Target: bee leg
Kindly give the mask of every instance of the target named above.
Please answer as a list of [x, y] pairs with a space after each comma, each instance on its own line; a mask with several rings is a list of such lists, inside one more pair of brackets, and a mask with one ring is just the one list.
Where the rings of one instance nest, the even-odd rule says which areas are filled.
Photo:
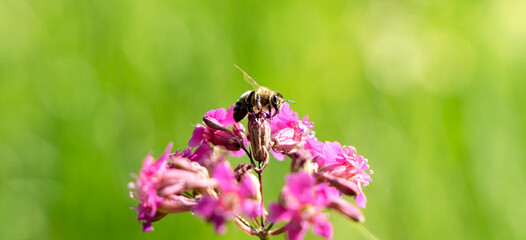
[[260, 95], [257, 95], [256, 100], [257, 98], [258, 110], [259, 111], [261, 111], [262, 108], [260, 99]]

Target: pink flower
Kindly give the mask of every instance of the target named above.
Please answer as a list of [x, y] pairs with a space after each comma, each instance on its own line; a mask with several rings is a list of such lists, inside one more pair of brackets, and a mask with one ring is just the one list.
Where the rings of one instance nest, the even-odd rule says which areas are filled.
[[295, 148], [300, 143], [301, 139], [301, 135], [297, 128], [298, 127], [292, 128], [288, 127], [279, 130], [273, 135], [274, 143], [273, 149], [276, 151], [283, 152], [289, 152]]
[[309, 133], [313, 126], [313, 122], [308, 122], [308, 116], [306, 116], [300, 121], [297, 113], [293, 112], [289, 104], [285, 102], [280, 112], [275, 116], [271, 119], [270, 124], [273, 136], [277, 131], [286, 128], [298, 128], [299, 133], [302, 135]]
[[357, 156], [356, 149], [350, 146], [341, 146], [341, 144], [335, 141], [336, 142], [326, 142], [322, 153], [326, 167], [321, 171], [336, 177], [351, 181], [357, 185], [358, 191], [355, 200], [359, 207], [364, 208], [366, 203], [366, 198], [362, 190], [362, 186], [364, 187], [368, 185], [372, 180], [369, 175], [373, 173], [372, 171], [366, 172], [369, 167], [367, 160], [362, 156]]
[[241, 180], [238, 184], [236, 182], [234, 173], [228, 162], [224, 161], [218, 163], [214, 169], [213, 176], [217, 183], [219, 195], [217, 198], [210, 195], [203, 198], [194, 209], [195, 214], [210, 222], [214, 223], [216, 232], [220, 233], [224, 233], [226, 229], [225, 224], [227, 220], [233, 219], [234, 216], [242, 214], [252, 219], [260, 215], [262, 209], [257, 200], [257, 190], [250, 177], [246, 175], [242, 176]]
[[[356, 149], [350, 146], [343, 146], [338, 142], [322, 142], [317, 140], [313, 128], [313, 123], [308, 121], [308, 115], [300, 119], [287, 102], [280, 108], [272, 109], [268, 112], [257, 111], [248, 113], [248, 122], [247, 129], [241, 122], [235, 122], [233, 114], [234, 104], [227, 111], [223, 108], [208, 111], [204, 116], [202, 124], [196, 124], [187, 148], [171, 154], [172, 142], [156, 161], [150, 153], [145, 159], [136, 182], [130, 184], [132, 198], [140, 202], [136, 208], [137, 218], [143, 227], [143, 231], [153, 231], [152, 223], [161, 219], [168, 214], [191, 211], [197, 216], [213, 224], [216, 232], [223, 234], [226, 230], [226, 222], [232, 220], [245, 233], [265, 240], [270, 236], [285, 233], [288, 240], [302, 240], [310, 227], [315, 234], [327, 239], [333, 239], [333, 228], [324, 209], [332, 209], [355, 221], [363, 221], [364, 217], [359, 207], [364, 208], [367, 201], [362, 189], [372, 181], [367, 160], [362, 156], [357, 155]], [[269, 161], [269, 151], [279, 160], [290, 158], [290, 172], [287, 177], [278, 202], [270, 203], [269, 212], [264, 208], [263, 197], [262, 174]], [[249, 153], [248, 159], [237, 166], [233, 172], [226, 156], [242, 156]], [[356, 204], [346, 201], [344, 195], [353, 196]], [[270, 115], [277, 109], [281, 109], [280, 114]], [[286, 222], [278, 226], [277, 222]], [[273, 100], [280, 100], [277, 95]]]
[[311, 154], [313, 161], [319, 165], [320, 167], [325, 165], [325, 159], [323, 156], [323, 150], [325, 145], [321, 142], [317, 140], [314, 136], [309, 136], [308, 138], [307, 136], [304, 146], [305, 150], [309, 151]]
[[205, 112], [205, 117], [210, 117], [216, 120], [220, 123], [226, 127], [228, 127], [234, 124], [235, 122], [233, 115], [233, 109], [235, 105], [235, 104], [230, 106], [228, 110], [226, 110], [222, 108], [215, 110], [211, 110], [206, 113]]
[[[136, 183], [130, 183], [130, 187], [136, 187], [137, 200], [141, 201], [137, 207], [136, 212], [138, 215], [138, 220], [143, 222], [143, 232], [149, 231], [153, 230], [152, 221], [156, 216], [157, 212], [157, 207], [162, 203], [164, 199], [157, 195], [157, 187], [161, 179], [161, 176], [167, 171], [166, 165], [170, 151], [173, 147], [171, 142], [161, 156], [155, 162], [150, 152], [143, 162], [143, 167], [141, 170]], [[132, 191], [130, 194], [134, 198]]]
[[286, 157], [283, 153], [287, 154], [298, 146], [302, 146], [309, 135], [313, 126], [313, 122], [308, 122], [308, 116], [306, 116], [300, 121], [297, 113], [293, 112], [288, 103], [284, 103], [281, 112], [273, 117], [270, 122], [271, 132], [274, 143], [272, 151], [271, 151], [275, 158], [281, 161]]
[[239, 148], [245, 143], [244, 139], [239, 136], [243, 134], [239, 132], [245, 129], [241, 126], [234, 126], [235, 133], [226, 128], [236, 123], [233, 117], [233, 104], [227, 111], [222, 108], [215, 110], [208, 111], [203, 118], [206, 124], [206, 127], [200, 124], [196, 124], [191, 138], [188, 143], [189, 147], [196, 147], [211, 143], [216, 146], [220, 146], [229, 151], [232, 156], [242, 156], [245, 152]]
[[292, 127], [297, 124], [299, 118], [297, 113], [293, 112], [289, 104], [285, 102], [282, 107], [280, 112], [271, 119], [270, 125], [272, 130], [272, 134], [273, 134], [278, 131], [285, 128]]
[[169, 154], [173, 144], [171, 142], [159, 159], [155, 161], [150, 153], [143, 161], [143, 168], [141, 169], [139, 178], [136, 183], [137, 187], [136, 193], [139, 201], [141, 201], [137, 207], [136, 212], [138, 215], [138, 220], [143, 222], [143, 231], [149, 231], [153, 230], [151, 223], [157, 212], [157, 207], [163, 202], [163, 198], [157, 195], [157, 187], [160, 181], [161, 177], [167, 169], [166, 166]]
[[289, 240], [298, 240], [303, 239], [303, 237], [311, 224], [315, 234], [324, 237], [328, 239], [332, 239], [332, 226], [328, 220], [326, 214], [320, 212], [332, 203], [335, 198], [339, 198], [337, 189], [329, 187], [327, 183], [317, 184], [312, 176], [304, 172], [297, 173], [289, 174], [286, 179], [286, 184], [282, 191], [281, 200], [279, 203], [271, 203], [270, 208], [270, 213], [269, 218], [271, 222], [284, 221], [290, 222], [286, 226], [287, 236]]
[[204, 167], [181, 155], [189, 155], [189, 151], [178, 152], [175, 154], [168, 155], [172, 146], [171, 142], [161, 157], [155, 162], [150, 153], [143, 163], [143, 167], [136, 183], [130, 183], [130, 187], [136, 190], [130, 194], [134, 198], [140, 201], [136, 211], [138, 215], [138, 220], [143, 222], [143, 231], [149, 231], [153, 230], [151, 223], [160, 219], [170, 213], [177, 213], [191, 210], [197, 203], [195, 199], [189, 197], [183, 194], [192, 190], [194, 195], [213, 191], [210, 187], [215, 184], [215, 180], [209, 179], [208, 172]]

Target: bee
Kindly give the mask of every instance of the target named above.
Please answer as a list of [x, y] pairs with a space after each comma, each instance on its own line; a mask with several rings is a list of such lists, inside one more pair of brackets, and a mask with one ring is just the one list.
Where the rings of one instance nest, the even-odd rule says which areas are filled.
[[[234, 65], [237, 68], [244, 74], [244, 78], [255, 90], [244, 92], [237, 101], [233, 110], [233, 113], [235, 121], [238, 122], [245, 118], [248, 113], [252, 113], [256, 111], [259, 112], [268, 112], [268, 116], [270, 117], [272, 113], [272, 110], [274, 110], [272, 117], [279, 113], [281, 109], [283, 102], [286, 101], [280, 93], [273, 90], [269, 88], [261, 86], [254, 80], [244, 71], [238, 66]], [[286, 100], [289, 102], [293, 102], [294, 101]]]

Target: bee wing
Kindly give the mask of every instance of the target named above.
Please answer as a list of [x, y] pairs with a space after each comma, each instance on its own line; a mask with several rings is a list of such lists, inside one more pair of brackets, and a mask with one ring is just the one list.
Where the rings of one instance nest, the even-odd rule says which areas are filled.
[[234, 66], [240, 70], [243, 73], [245, 81], [247, 82], [256, 90], [260, 89], [262, 87], [254, 80], [243, 70], [238, 66], [235, 63]]

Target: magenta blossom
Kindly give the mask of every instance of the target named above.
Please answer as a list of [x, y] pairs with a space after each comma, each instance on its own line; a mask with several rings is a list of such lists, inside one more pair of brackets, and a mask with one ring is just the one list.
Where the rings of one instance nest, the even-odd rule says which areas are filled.
[[[325, 209], [335, 211], [356, 222], [364, 222], [364, 217], [359, 207], [365, 207], [366, 199], [362, 189], [371, 181], [368, 160], [358, 155], [353, 147], [343, 146], [337, 142], [322, 142], [316, 138], [312, 123], [307, 116], [300, 118], [283, 99], [282, 94], [275, 94], [268, 97], [259, 95], [260, 91], [249, 91], [241, 95], [245, 102], [238, 102], [226, 110], [222, 108], [208, 111], [194, 129], [187, 148], [170, 154], [171, 143], [159, 159], [155, 160], [151, 154], [147, 156], [136, 182], [130, 184], [132, 198], [141, 201], [136, 208], [138, 221], [143, 225], [143, 231], [153, 230], [152, 223], [170, 214], [192, 211], [194, 215], [213, 225], [217, 233], [225, 233], [228, 220], [234, 222], [237, 227], [247, 234], [262, 240], [284, 233], [287, 240], [301, 240], [311, 228], [313, 233], [326, 239], [333, 239], [333, 230]], [[268, 192], [264, 195], [263, 176], [275, 177], [274, 167], [268, 168], [271, 152], [280, 161], [286, 160], [290, 172], [286, 178], [278, 202], [271, 202], [267, 209], [262, 199], [269, 199]], [[238, 114], [247, 115], [248, 123], [236, 122], [234, 118], [234, 105]], [[227, 158], [232, 156], [246, 157], [235, 161], [237, 165], [233, 171]], [[245, 79], [254, 86], [258, 86], [250, 76], [242, 70]], [[346, 201], [349, 196], [354, 197], [354, 201]], [[265, 87], [261, 91], [268, 91]]]
[[316, 139], [314, 136], [308, 136], [305, 141], [305, 142], [304, 146], [305, 150], [309, 151], [311, 155], [314, 162], [318, 164], [320, 167], [325, 165], [325, 160], [323, 156], [323, 154], [324, 144]]
[[298, 114], [292, 110], [289, 104], [285, 102], [282, 107], [279, 113], [273, 117], [270, 123], [272, 131], [272, 135], [273, 134], [278, 131], [285, 128], [292, 127], [297, 124], [299, 117], [298, 119]]
[[273, 117], [270, 123], [272, 134], [273, 135], [278, 131], [285, 128], [297, 128], [297, 129], [301, 135], [308, 134], [311, 130], [313, 126], [313, 122], [308, 122], [308, 116], [306, 116], [300, 121], [297, 113], [293, 111], [288, 103], [283, 103], [283, 106], [281, 110], [277, 115]]
[[138, 220], [143, 222], [143, 231], [150, 231], [154, 229], [151, 224], [157, 212], [157, 208], [163, 201], [163, 197], [157, 196], [157, 188], [162, 176], [166, 171], [168, 157], [173, 144], [171, 142], [165, 150], [161, 157], [155, 161], [150, 153], [143, 161], [143, 167], [140, 172], [136, 185], [137, 188], [136, 193], [139, 201], [141, 201], [137, 207], [136, 212], [138, 215]]
[[298, 146], [303, 145], [310, 134], [313, 126], [313, 122], [308, 122], [308, 116], [306, 116], [300, 121], [297, 113], [293, 112], [288, 103], [284, 103], [281, 110], [270, 122], [271, 132], [274, 143], [272, 150], [272, 153], [276, 159], [281, 161], [285, 159], [287, 153], [288, 153]]
[[183, 157], [195, 162], [196, 162], [202, 165], [207, 165], [213, 159], [212, 154], [213, 156], [213, 148], [208, 144], [202, 144], [197, 147], [193, 153], [191, 148], [187, 148], [182, 151], [182, 153], [179, 149], [174, 155], [174, 156]]
[[[214, 194], [212, 186], [216, 184], [216, 180], [209, 178], [208, 169], [187, 158], [191, 154], [188, 148], [182, 152], [178, 151], [174, 154], [168, 154], [172, 146], [171, 142], [162, 156], [155, 162], [150, 153], [144, 161], [143, 167], [135, 183], [130, 183], [130, 188], [134, 191], [130, 192], [132, 198], [140, 201], [137, 208], [138, 220], [143, 222], [143, 231], [149, 231], [153, 230], [151, 223], [159, 220], [170, 213], [179, 213], [191, 210], [197, 203], [195, 196], [202, 194]], [[193, 196], [190, 196], [190, 191]]]
[[218, 126], [225, 128], [234, 125], [235, 134], [233, 135], [227, 132], [215, 129], [208, 126], [204, 126], [200, 124], [196, 124], [192, 136], [188, 144], [190, 148], [212, 144], [216, 146], [220, 146], [229, 151], [230, 155], [238, 157], [244, 155], [244, 151], [240, 149], [240, 145], [246, 143], [244, 139], [242, 139], [240, 144], [236, 138], [241, 135], [240, 131], [245, 131], [241, 124], [235, 123], [233, 116], [233, 110], [234, 104], [227, 110], [222, 108], [209, 111], [205, 114], [204, 119], [208, 119]]
[[356, 204], [363, 209], [366, 203], [366, 198], [362, 190], [362, 186], [365, 187], [373, 180], [368, 176], [374, 172], [371, 170], [367, 172], [366, 171], [369, 167], [367, 160], [362, 156], [357, 156], [356, 149], [350, 146], [343, 146], [343, 148], [339, 142], [330, 142], [326, 141], [323, 152], [323, 156], [326, 166], [322, 171], [337, 177], [352, 181], [358, 186], [358, 193], [355, 197]]
[[226, 160], [218, 163], [214, 169], [213, 174], [214, 179], [216, 179], [219, 194], [218, 197], [212, 196], [205, 196], [194, 209], [195, 214], [208, 221], [214, 223], [216, 232], [221, 233], [225, 233], [225, 222], [231, 219], [238, 215], [244, 215], [251, 219], [261, 215], [262, 209], [257, 199], [258, 194], [257, 187], [253, 182], [249, 176], [245, 175], [241, 178], [240, 182], [236, 184], [236, 177], [230, 165]]
[[313, 232], [317, 235], [330, 239], [332, 238], [332, 226], [328, 220], [326, 214], [322, 213], [323, 209], [329, 206], [334, 199], [339, 199], [338, 192], [336, 189], [329, 187], [327, 183], [317, 184], [312, 176], [304, 172], [289, 174], [286, 179], [286, 184], [282, 191], [281, 199], [280, 203], [273, 203], [269, 206], [270, 212], [269, 218], [271, 222], [284, 221], [290, 222], [286, 226], [286, 232], [289, 240], [301, 240], [309, 228], [309, 224], [313, 226]]

